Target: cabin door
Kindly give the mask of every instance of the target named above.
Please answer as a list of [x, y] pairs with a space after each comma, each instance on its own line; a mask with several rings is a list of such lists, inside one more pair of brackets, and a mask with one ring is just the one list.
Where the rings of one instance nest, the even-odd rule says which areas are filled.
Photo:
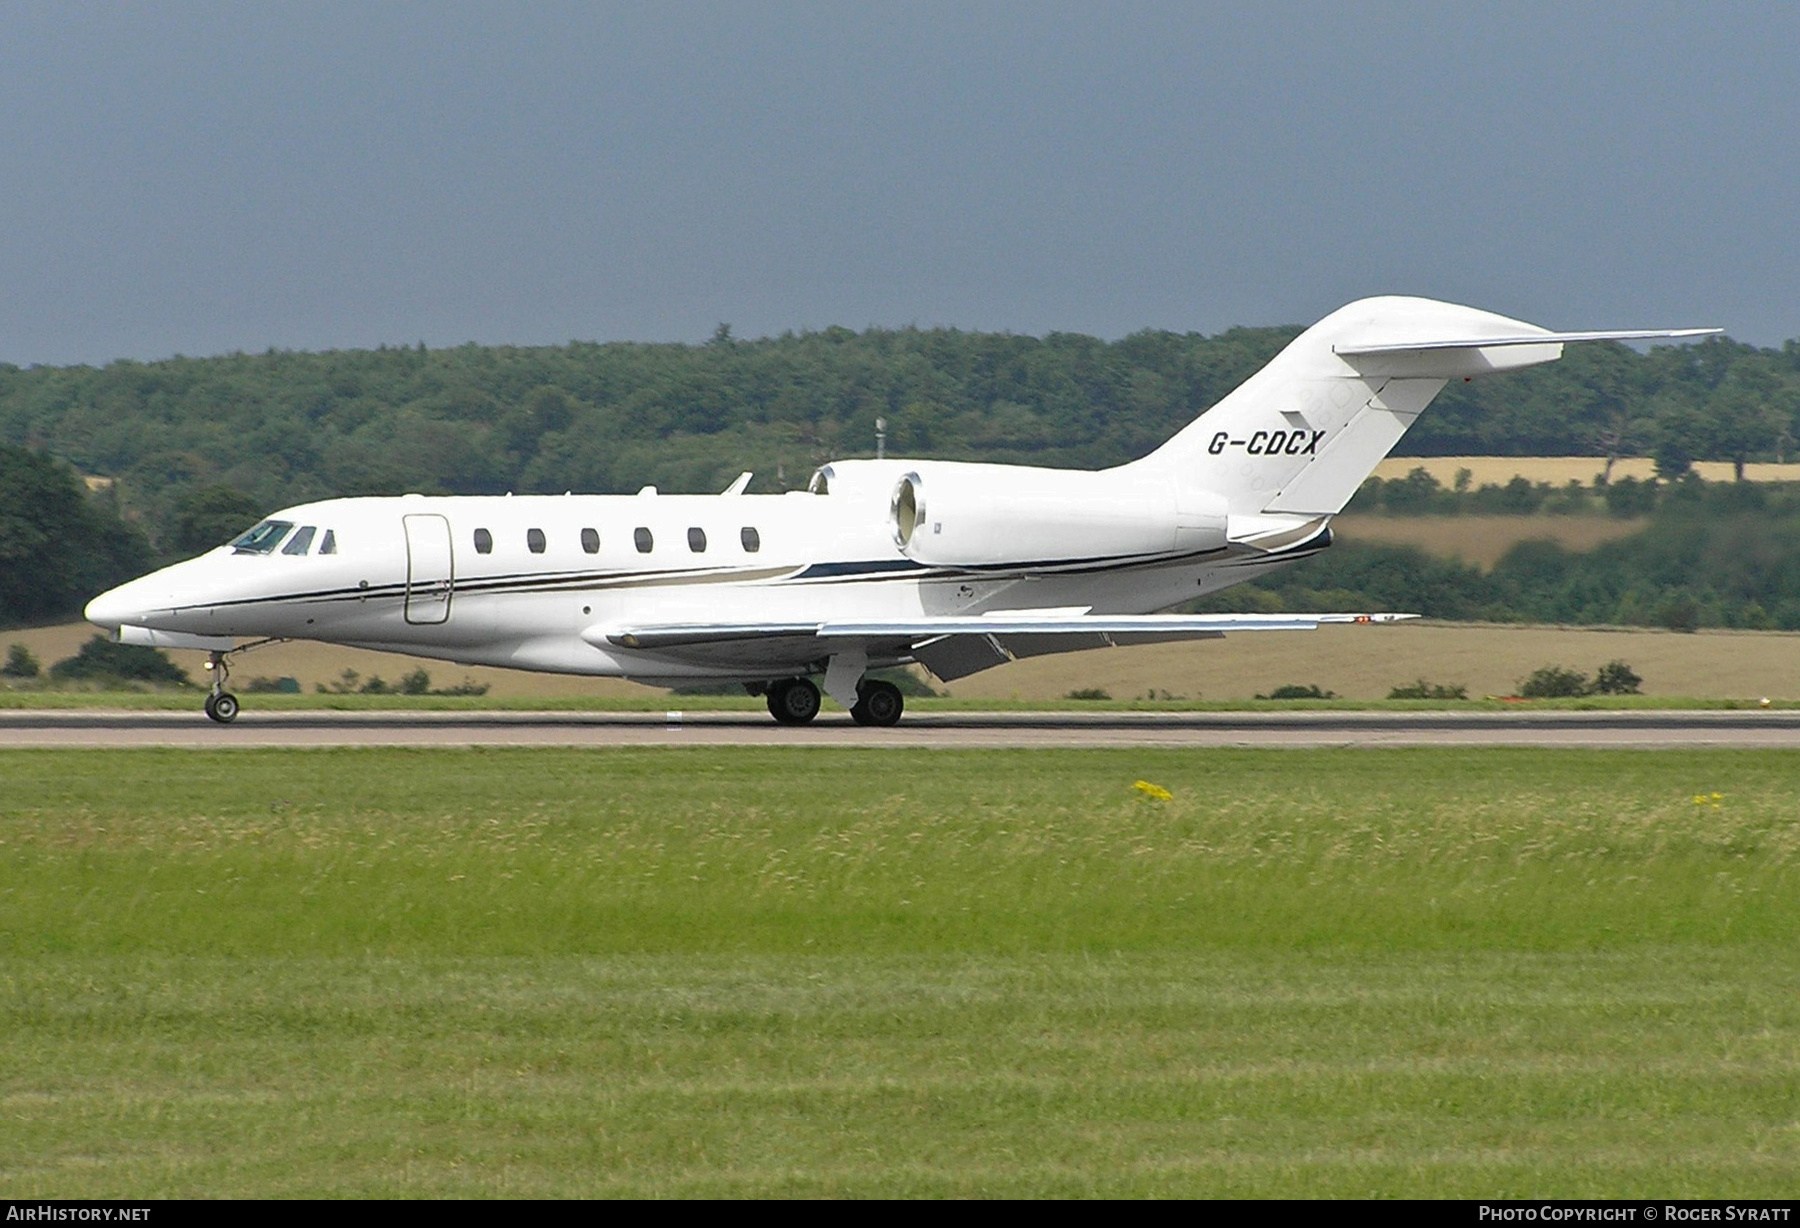
[[404, 619], [411, 624], [442, 624], [448, 620], [454, 581], [450, 527], [445, 516], [430, 514], [414, 514], [403, 517], [407, 545], [408, 569]]

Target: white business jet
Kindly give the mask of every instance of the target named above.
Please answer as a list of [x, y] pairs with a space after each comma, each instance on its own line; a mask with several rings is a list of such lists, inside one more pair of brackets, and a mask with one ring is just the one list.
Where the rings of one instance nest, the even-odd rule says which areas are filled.
[[720, 495], [426, 497], [345, 498], [282, 509], [228, 544], [101, 594], [85, 614], [126, 643], [209, 651], [213, 685], [204, 709], [217, 722], [233, 721], [240, 707], [225, 685], [230, 654], [269, 640], [305, 639], [488, 666], [633, 679], [662, 686], [726, 679], [765, 696], [775, 720], [798, 725], [817, 715], [821, 688], [863, 724], [892, 725], [902, 716], [902, 693], [869, 669], [918, 662], [946, 682], [1022, 657], [1097, 647], [1401, 619], [1399, 614], [1212, 615], [1154, 614], [1326, 549], [1330, 522], [1446, 382], [1557, 360], [1566, 342], [1690, 338], [1719, 329], [1560, 333], [1471, 308], [1417, 298], [1375, 297], [1345, 306], [1306, 331], [1256, 374], [1148, 457], [1099, 472], [922, 460], [839, 460], [817, 470], [806, 492], [748, 496], [746, 473]]

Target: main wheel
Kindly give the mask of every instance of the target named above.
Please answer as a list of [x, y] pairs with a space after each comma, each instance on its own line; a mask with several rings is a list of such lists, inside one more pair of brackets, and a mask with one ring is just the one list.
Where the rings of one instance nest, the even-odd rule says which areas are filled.
[[771, 684], [767, 693], [767, 702], [770, 713], [779, 723], [796, 725], [808, 723], [817, 715], [821, 703], [819, 691], [809, 679], [795, 678]]
[[858, 725], [875, 726], [893, 726], [900, 720], [904, 709], [904, 700], [902, 694], [894, 684], [881, 680], [868, 680], [859, 689], [857, 703], [851, 708], [851, 715]]
[[235, 720], [239, 712], [239, 702], [235, 696], [228, 692], [222, 692], [217, 695], [209, 696], [204, 706], [207, 716], [218, 723], [227, 724]]

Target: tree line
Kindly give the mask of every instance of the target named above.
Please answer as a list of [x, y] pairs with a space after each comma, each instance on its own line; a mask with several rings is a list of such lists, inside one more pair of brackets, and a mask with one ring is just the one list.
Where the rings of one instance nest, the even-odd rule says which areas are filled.
[[1185, 607], [1203, 611], [1390, 610], [1454, 620], [1657, 626], [1688, 632], [1703, 626], [1800, 631], [1800, 484], [1706, 482], [1692, 475], [1662, 485], [1642, 531], [1579, 553], [1548, 539], [1516, 544], [1491, 570], [1406, 547], [1342, 541], [1316, 557]]
[[[1081, 467], [1112, 465], [1146, 454], [1260, 367], [1300, 330], [1235, 328], [1213, 336], [1146, 331], [1112, 342], [1069, 333], [1035, 337], [938, 329], [840, 329], [739, 341], [724, 327], [705, 345], [571, 343], [564, 346], [286, 352], [71, 367], [0, 367], [0, 620], [16, 623], [66, 616], [106, 585], [221, 542], [271, 508], [311, 498], [410, 491], [466, 493], [720, 489], [743, 468], [758, 471], [757, 490], [796, 488], [824, 460], [872, 453], [876, 418], [882, 418], [891, 454]], [[1403, 442], [1402, 454], [1656, 455], [1660, 472], [1677, 479], [1694, 459], [1787, 459], [1800, 432], [1800, 342], [1766, 350], [1717, 339], [1642, 353], [1614, 344], [1571, 347], [1560, 363], [1448, 388]], [[1787, 593], [1740, 583], [1651, 584], [1548, 600], [1514, 577], [1524, 562], [1449, 581], [1427, 560], [1381, 563], [1367, 550], [1341, 549], [1277, 582], [1259, 601], [1304, 591], [1395, 591], [1369, 576], [1404, 573], [1433, 587], [1430, 613], [1538, 618], [1553, 606], [1582, 620], [1653, 621], [1668, 603], [1690, 600], [1704, 622], [1800, 626]], [[1512, 488], [1454, 493], [1414, 479], [1370, 486], [1357, 505], [1426, 510], [1451, 501], [1475, 510], [1554, 510], [1574, 493]], [[1671, 502], [1681, 484], [1615, 482], [1579, 497], [1634, 516]], [[1763, 534], [1764, 562], [1800, 576], [1800, 553]], [[90, 493], [77, 472], [108, 478]], [[1416, 610], [1418, 599], [1379, 602]]]
[[[114, 478], [118, 505], [164, 557], [181, 552], [180, 529], [236, 491], [241, 506], [262, 508], [335, 495], [400, 493], [627, 492], [649, 483], [671, 491], [719, 490], [743, 468], [757, 471], [756, 491], [798, 487], [823, 460], [873, 453], [876, 418], [883, 419], [890, 454], [1092, 468], [1124, 462], [1149, 452], [1270, 359], [1299, 328], [1236, 328], [1213, 336], [1144, 331], [1113, 342], [1065, 332], [1036, 337], [939, 329], [837, 329], [739, 341], [725, 327], [707, 344], [574, 343], [542, 347], [405, 347], [308, 353], [282, 351], [76, 367], [0, 367], [0, 442], [62, 457], [84, 472]], [[1665, 474], [1679, 476], [1693, 460], [1787, 459], [1800, 435], [1800, 342], [1769, 350], [1717, 339], [1641, 353], [1615, 343], [1571, 347], [1561, 363], [1448, 388], [1402, 443], [1402, 455], [1655, 455]]]

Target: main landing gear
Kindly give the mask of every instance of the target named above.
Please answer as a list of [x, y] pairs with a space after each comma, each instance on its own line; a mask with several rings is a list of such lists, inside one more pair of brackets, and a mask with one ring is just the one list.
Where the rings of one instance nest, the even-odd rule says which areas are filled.
[[[820, 708], [821, 700], [818, 687], [808, 678], [793, 678], [770, 683], [766, 691], [767, 705], [772, 716], [781, 724], [802, 725], [814, 720]], [[904, 710], [904, 699], [898, 688], [891, 683], [877, 679], [866, 679], [857, 685], [857, 702], [850, 708], [851, 716], [859, 726], [893, 726], [900, 720]]]
[[892, 726], [898, 723], [904, 711], [904, 699], [898, 687], [888, 681], [865, 679], [857, 688], [858, 701], [849, 711], [857, 724], [865, 726]]
[[820, 710], [821, 699], [819, 689], [807, 678], [791, 678], [772, 683], [767, 687], [766, 696], [768, 709], [777, 722], [789, 725], [800, 725], [810, 722]]

